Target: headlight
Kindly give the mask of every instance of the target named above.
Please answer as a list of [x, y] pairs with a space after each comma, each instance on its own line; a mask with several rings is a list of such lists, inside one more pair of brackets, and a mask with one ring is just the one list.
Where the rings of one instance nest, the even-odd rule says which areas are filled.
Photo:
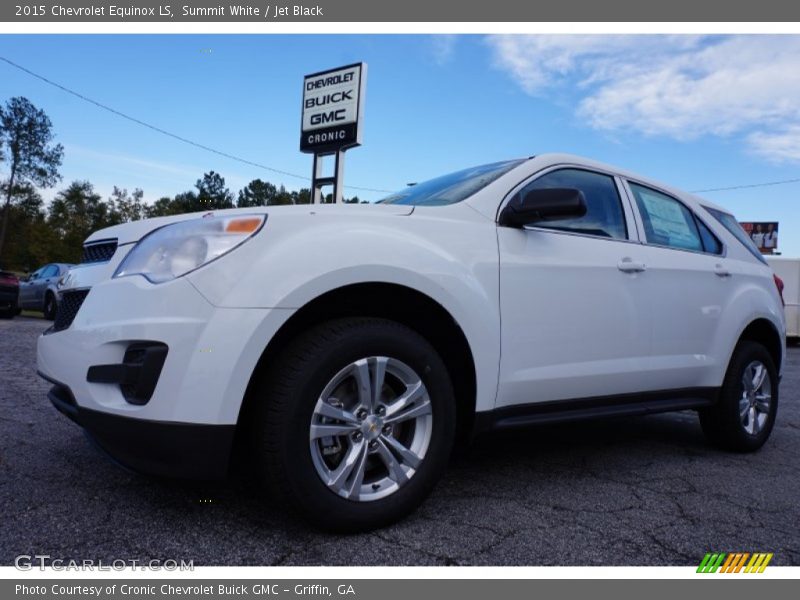
[[59, 291], [69, 283], [71, 279], [73, 274], [71, 270], [69, 270], [61, 276], [57, 282], [56, 287]]
[[234, 217], [212, 217], [193, 219], [172, 224], [156, 229], [141, 239], [121, 263], [114, 274], [114, 278], [140, 274], [153, 283], [160, 283], [180, 277], [216, 259], [237, 247], [260, 230], [266, 219], [266, 215], [242, 215]]

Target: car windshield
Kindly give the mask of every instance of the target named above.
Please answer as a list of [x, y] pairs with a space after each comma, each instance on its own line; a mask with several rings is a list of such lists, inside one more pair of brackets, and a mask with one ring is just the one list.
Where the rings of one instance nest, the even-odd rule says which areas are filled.
[[479, 166], [459, 171], [420, 183], [412, 185], [381, 200], [377, 203], [428, 206], [448, 205], [462, 201], [523, 162], [525, 159], [499, 162]]

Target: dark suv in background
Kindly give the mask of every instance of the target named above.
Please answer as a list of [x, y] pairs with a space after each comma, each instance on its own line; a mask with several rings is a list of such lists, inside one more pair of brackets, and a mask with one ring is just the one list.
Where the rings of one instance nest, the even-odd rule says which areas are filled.
[[19, 281], [16, 275], [9, 271], [5, 271], [0, 268], [0, 318], [12, 318], [18, 311]]

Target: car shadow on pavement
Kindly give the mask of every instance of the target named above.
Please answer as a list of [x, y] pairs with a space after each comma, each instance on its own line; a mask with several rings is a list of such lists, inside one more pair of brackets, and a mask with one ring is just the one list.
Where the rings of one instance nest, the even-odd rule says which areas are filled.
[[[477, 489], [475, 483], [508, 471], [532, 475], [531, 468], [541, 477], [546, 475], [551, 484], [558, 484], [558, 472], [565, 473], [570, 481], [582, 471], [588, 479], [593, 476], [589, 464], [613, 474], [615, 468], [627, 469], [630, 457], [647, 457], [646, 466], [677, 455], [699, 457], [717, 451], [708, 445], [699, 428], [695, 413], [687, 412], [668, 415], [603, 419], [594, 421], [535, 426], [482, 434], [469, 445], [455, 451], [441, 488]], [[168, 509], [199, 516], [216, 512], [221, 519], [245, 520], [262, 531], [279, 530], [299, 535], [327, 535], [314, 529], [279, 502], [252, 476], [254, 465], [241, 454], [233, 459], [229, 479], [218, 481], [198, 481], [162, 478], [138, 474], [120, 465], [89, 441], [96, 451], [91, 460], [99, 470], [108, 471], [108, 477], [125, 479], [129, 503], [142, 505], [142, 512]], [[505, 492], [513, 495], [516, 491], [506, 483]], [[527, 483], [524, 476], [518, 482]]]

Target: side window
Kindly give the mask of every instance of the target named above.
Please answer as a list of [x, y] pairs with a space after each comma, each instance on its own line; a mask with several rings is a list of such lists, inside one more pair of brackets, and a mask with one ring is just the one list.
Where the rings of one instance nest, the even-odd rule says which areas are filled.
[[698, 218], [696, 218], [697, 227], [698, 227], [703, 246], [705, 252], [718, 255], [722, 253], [722, 244], [709, 228]]
[[686, 250], [703, 251], [703, 244], [692, 212], [681, 203], [669, 196], [651, 189], [629, 182], [641, 215], [648, 243]]
[[759, 261], [767, 266], [768, 262], [756, 247], [749, 236], [744, 230], [733, 215], [707, 206], [702, 207], [712, 216], [731, 234], [742, 244], [749, 253]]
[[616, 185], [613, 177], [579, 169], [561, 169], [543, 175], [526, 186], [521, 192], [523, 194], [530, 190], [556, 188], [574, 188], [583, 192], [587, 206], [587, 214], [580, 218], [550, 221], [535, 225], [538, 227], [618, 239], [627, 239], [624, 213]]

